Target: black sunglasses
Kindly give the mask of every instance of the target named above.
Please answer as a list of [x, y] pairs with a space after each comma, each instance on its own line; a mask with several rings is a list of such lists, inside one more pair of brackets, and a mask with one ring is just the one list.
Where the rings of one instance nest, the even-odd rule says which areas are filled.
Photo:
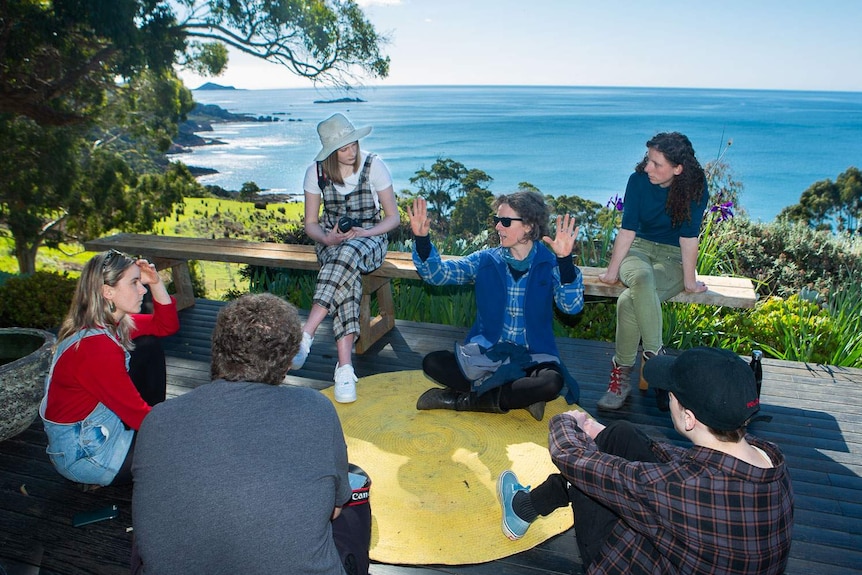
[[117, 257], [132, 259], [127, 255], [115, 249], [110, 249], [104, 259], [102, 265], [102, 272], [104, 273], [107, 269], [113, 260]]
[[523, 218], [503, 217], [494, 216], [493, 219], [495, 227], [498, 223], [502, 223], [503, 227], [507, 228], [510, 227], [513, 221], [523, 221]]

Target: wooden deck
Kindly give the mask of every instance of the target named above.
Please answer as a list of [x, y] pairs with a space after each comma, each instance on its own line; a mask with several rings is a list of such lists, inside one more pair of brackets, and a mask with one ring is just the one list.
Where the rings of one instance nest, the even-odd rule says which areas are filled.
[[[862, 371], [766, 359], [764, 363], [763, 413], [774, 417], [771, 423], [756, 422], [750, 431], [780, 445], [791, 467], [796, 497], [796, 519], [791, 558], [786, 574], [862, 574]], [[131, 515], [131, 487], [111, 487], [84, 494], [54, 471], [45, 454], [45, 436], [38, 419], [24, 434], [0, 443], [0, 575], [128, 574]], [[582, 386], [582, 406], [603, 421], [621, 417], [644, 425], [651, 435], [679, 441], [666, 414], [658, 412], [651, 397], [635, 393], [622, 411], [610, 415], [595, 411], [595, 403], [606, 387], [612, 344], [572, 339], [559, 339], [560, 349], [568, 366]], [[373, 575], [413, 575], [443, 573], [460, 575], [561, 574], [580, 573], [580, 564], [571, 530], [531, 550], [489, 563], [459, 566], [418, 566], [372, 565]], [[169, 395], [176, 396], [209, 380], [209, 337], [220, 302], [198, 300], [197, 305], [181, 312], [181, 332], [164, 341], [168, 359]], [[466, 331], [438, 325], [399, 321], [394, 329], [364, 355], [356, 357], [355, 368], [360, 377], [380, 372], [419, 369], [422, 357], [430, 351], [447, 348]], [[329, 324], [321, 326], [312, 353], [304, 368], [291, 376], [291, 383], [320, 389], [330, 384], [336, 357]], [[121, 512], [119, 518], [79, 528], [71, 527], [72, 514], [105, 506], [117, 502]]]

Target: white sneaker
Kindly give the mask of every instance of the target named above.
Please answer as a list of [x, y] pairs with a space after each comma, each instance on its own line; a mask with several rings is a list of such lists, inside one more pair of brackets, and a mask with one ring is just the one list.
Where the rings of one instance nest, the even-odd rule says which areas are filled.
[[298, 370], [303, 366], [309, 354], [312, 343], [314, 338], [304, 331], [303, 333], [298, 352], [294, 357], [289, 370]]
[[337, 366], [334, 373], [334, 397], [337, 402], [342, 403], [348, 403], [353, 402], [357, 399], [356, 388], [356, 383], [358, 379], [356, 376], [352, 365], [348, 364], [341, 366]]

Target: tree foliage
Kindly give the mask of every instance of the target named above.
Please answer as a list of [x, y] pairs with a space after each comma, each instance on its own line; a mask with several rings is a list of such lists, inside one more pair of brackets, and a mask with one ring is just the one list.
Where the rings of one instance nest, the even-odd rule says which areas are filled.
[[390, 59], [379, 51], [386, 39], [378, 34], [354, 0], [206, 0], [176, 0], [178, 27], [188, 38], [204, 39], [204, 44], [193, 44], [193, 48], [214, 43], [230, 46], [246, 53], [283, 65], [296, 75], [314, 80], [331, 81], [337, 84], [354, 77], [356, 70], [382, 79], [388, 75]]
[[117, 77], [126, 82], [146, 70], [160, 75], [178, 65], [206, 75], [218, 75], [227, 65], [226, 45], [287, 67], [292, 73], [316, 81], [343, 83], [363, 73], [375, 77], [387, 77], [390, 59], [379, 52], [386, 39], [379, 35], [353, 0], [0, 0], [0, 112], [29, 117], [41, 125], [65, 125], [89, 121], [105, 104], [105, 94], [117, 88]]
[[166, 164], [162, 153], [170, 142], [178, 120], [194, 105], [189, 91], [171, 74], [159, 76], [145, 72], [118, 91], [109, 95], [105, 108], [89, 125], [77, 124], [63, 126], [41, 125], [29, 117], [0, 114], [0, 221], [15, 239], [15, 253], [21, 273], [33, 273], [37, 249], [42, 245], [57, 247], [61, 242], [88, 239], [112, 229], [128, 231], [148, 231], [157, 220], [170, 213], [172, 205], [200, 187], [191, 174], [183, 165]]
[[783, 208], [777, 219], [803, 223], [813, 229], [845, 232], [852, 235], [862, 234], [862, 173], [857, 167], [850, 167], [839, 175], [835, 181], [828, 179], [815, 182], [801, 194], [799, 203]]
[[63, 206], [75, 188], [79, 172], [78, 157], [84, 147], [82, 135], [70, 129], [63, 129], [51, 126], [42, 127], [29, 118], [0, 115], [0, 216], [0, 223], [4, 224], [15, 239], [15, 254], [23, 274], [34, 271], [36, 252], [41, 242], [50, 239], [58, 240], [61, 236], [63, 216]]
[[546, 203], [551, 207], [552, 215], [558, 215], [563, 216], [567, 214], [575, 218], [576, 222], [580, 229], [580, 234], [585, 237], [594, 237], [600, 234], [601, 230], [608, 227], [614, 228], [612, 220], [611, 225], [607, 225], [612, 216], [612, 209], [603, 210], [601, 204], [576, 196], [560, 196], [545, 196]]
[[218, 75], [227, 65], [228, 46], [286, 66], [293, 73], [316, 81], [343, 82], [362, 73], [382, 78], [388, 74], [389, 59], [379, 52], [384, 42], [353, 0], [0, 0], [0, 213], [0, 222], [12, 235], [21, 272], [33, 272], [39, 245], [56, 245], [65, 240], [83, 240], [112, 229], [146, 231], [186, 194], [199, 194], [199, 186], [186, 168], [168, 164], [163, 155], [176, 133], [177, 125], [193, 107], [191, 92], [176, 77], [176, 67], [187, 67], [205, 75]]
[[249, 181], [243, 183], [239, 193], [240, 198], [245, 201], [249, 201], [255, 198], [257, 194], [262, 191], [257, 184], [253, 181]]
[[[408, 180], [419, 188], [412, 196], [422, 196], [428, 203], [428, 209], [433, 218], [433, 227], [440, 232], [449, 233], [453, 210], [460, 204], [463, 209], [472, 213], [476, 217], [481, 217], [483, 197], [490, 194], [486, 187], [493, 179], [482, 170], [466, 168], [464, 164], [448, 158], [438, 158], [428, 170], [424, 166]], [[458, 215], [458, 234], [470, 234], [477, 226], [475, 222], [468, 222]], [[472, 193], [471, 199], [464, 200], [465, 196]], [[479, 223], [486, 223], [487, 217]]]
[[423, 167], [415, 172], [414, 176], [409, 179], [410, 183], [418, 187], [418, 195], [423, 196], [428, 203], [428, 210], [439, 220], [448, 215], [462, 192], [462, 181], [466, 176], [468, 172], [464, 165], [449, 158], [438, 158], [432, 165], [430, 170]]
[[458, 199], [455, 204], [451, 219], [450, 234], [454, 236], [469, 238], [489, 229], [491, 225], [492, 210], [491, 206], [494, 200], [494, 196], [489, 190], [481, 188], [474, 188]]
[[163, 4], [147, 0], [58, 0], [54, 1], [22, 0], [0, 0], [3, 15], [0, 24], [0, 112], [28, 117], [41, 125], [58, 126], [85, 122], [100, 111], [106, 102], [106, 92], [117, 86], [116, 78], [128, 79], [147, 68], [160, 73], [169, 69], [185, 47], [184, 35], [177, 33], [175, 20]]

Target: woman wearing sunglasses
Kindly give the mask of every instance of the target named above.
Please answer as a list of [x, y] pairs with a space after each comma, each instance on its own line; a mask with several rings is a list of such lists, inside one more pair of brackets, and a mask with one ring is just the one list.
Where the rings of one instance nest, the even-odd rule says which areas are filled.
[[578, 402], [579, 386], [561, 363], [552, 330], [554, 303], [563, 313], [576, 314], [582, 310], [584, 286], [580, 270], [573, 264], [571, 253], [578, 231], [574, 219], [568, 215], [556, 217], [556, 233], [552, 239], [549, 234], [550, 211], [539, 192], [519, 191], [496, 198], [494, 224], [501, 245], [473, 253], [462, 258], [444, 261], [430, 240], [426, 201], [418, 197], [408, 211], [415, 240], [413, 259], [420, 277], [432, 285], [474, 284], [477, 309], [476, 319], [465, 341], [455, 345], [455, 351], [444, 350], [430, 353], [423, 360], [423, 373], [443, 387], [430, 389], [418, 398], [417, 410], [442, 409], [499, 413], [521, 408], [527, 409], [536, 420], [543, 419], [545, 403], [563, 394], [569, 403]]
[[[166, 383], [163, 365], [149, 365], [140, 372], [130, 372], [130, 352], [136, 348], [133, 339], [142, 336], [166, 336], [175, 333], [179, 327], [176, 307], [154, 266], [145, 260], [132, 258], [115, 250], [95, 255], [84, 266], [68, 313], [61, 327], [40, 410], [48, 440], [47, 452], [52, 463], [61, 475], [75, 482], [90, 486], [129, 483], [135, 435], [152, 406], [143, 397], [164, 399]], [[154, 314], [139, 314], [148, 287], [152, 294]], [[153, 387], [153, 380], [160, 380], [160, 389], [144, 389], [144, 384]], [[161, 372], [161, 378], [152, 377], [152, 371]]]
[[[657, 134], [646, 143], [647, 152], [630, 177], [626, 189], [621, 227], [614, 242], [611, 260], [605, 273], [599, 276], [600, 281], [611, 285], [620, 281], [627, 286], [617, 300], [615, 351], [608, 389], [596, 405], [601, 409], [614, 410], [621, 408], [631, 391], [631, 377], [640, 342], [643, 348], [641, 365], [651, 358], [663, 353], [661, 303], [684, 290], [688, 292], [703, 292], [708, 287], [695, 279], [700, 227], [708, 199], [708, 190], [704, 171], [695, 156], [695, 152], [689, 138], [677, 132]], [[659, 396], [659, 409], [667, 409], [667, 395]], [[646, 383], [641, 379], [641, 388], [646, 389]]]

